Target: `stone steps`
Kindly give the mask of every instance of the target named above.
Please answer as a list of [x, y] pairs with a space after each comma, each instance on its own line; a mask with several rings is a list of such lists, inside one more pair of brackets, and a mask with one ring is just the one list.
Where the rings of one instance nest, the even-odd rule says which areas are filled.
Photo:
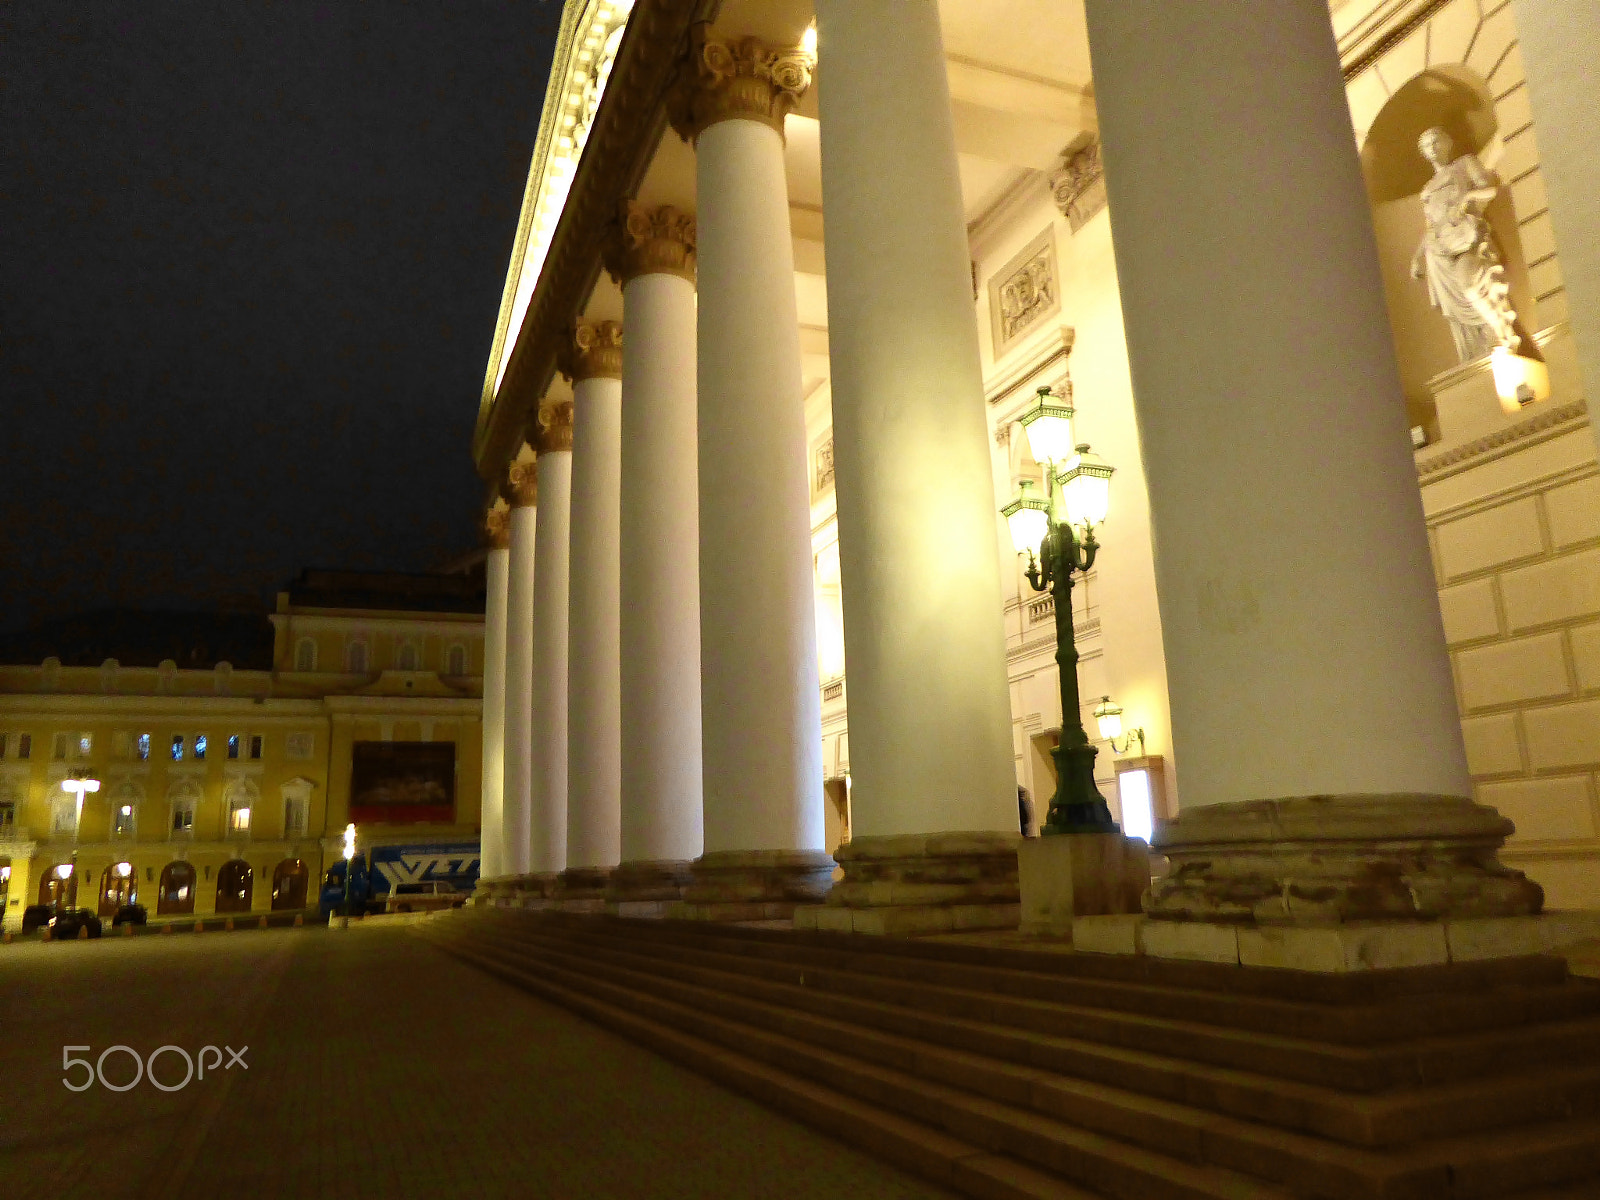
[[[1343, 1045], [1059, 1002], [1050, 995], [1108, 1002], [1099, 965], [1068, 956], [922, 944], [915, 952], [860, 950], [857, 938], [801, 938], [749, 930], [482, 911], [427, 926], [447, 949], [627, 1033], [697, 1068], [706, 1054], [732, 1055], [706, 1070], [737, 1088], [970, 1195], [1039, 1195], [1052, 1178], [1106, 1197], [1488, 1197], [1586, 1177], [1600, 1169], [1600, 1069], [1595, 1018], [1570, 1016], [1600, 993], [1555, 982], [1546, 965], [1511, 973], [1513, 1030], [1486, 1034], [1481, 1006], [1455, 1004], [1474, 1031], [1413, 1044]], [[1477, 1056], [1504, 1073], [1493, 1078], [1379, 1091], [1389, 1077], [1426, 1078], [1429, 1058], [1510, 1036], [1514, 1044]], [[1310, 1003], [1257, 993], [1237, 1022], [1334, 1029], [1346, 1038], [1361, 1024], [1281, 1011]], [[880, 1136], [910, 1156], [898, 1158], [878, 1145], [877, 1124], [858, 1120], [861, 1106], [940, 1138], [923, 1147], [905, 1130]], [[1412, 981], [1394, 979], [1355, 1007], [1427, 1003]], [[1535, 1047], [1541, 1034], [1571, 1062], [1532, 1069], [1514, 1062], [1515, 1046]], [[1185, 1054], [1197, 1047], [1216, 1055], [1219, 1044], [1262, 1060], [1223, 1067]], [[1190, 971], [1173, 1004], [1196, 992], [1220, 1020], [1231, 1015]], [[1152, 980], [1111, 979], [1156, 1013]], [[1281, 1074], [1286, 1064], [1303, 1073], [1328, 1068], [1334, 1082]], [[1388, 1060], [1413, 1063], [1409, 1073], [1371, 1066]], [[824, 1093], [785, 1091], [785, 1081]], [[1541, 1006], [1556, 1019], [1537, 1025]]]

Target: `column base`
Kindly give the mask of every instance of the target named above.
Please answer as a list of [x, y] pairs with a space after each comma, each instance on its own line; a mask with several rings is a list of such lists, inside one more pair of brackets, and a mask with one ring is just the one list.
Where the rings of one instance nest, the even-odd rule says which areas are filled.
[[794, 915], [795, 928], [889, 936], [900, 936], [973, 930], [1018, 928], [1021, 912], [1018, 871], [1019, 834], [991, 832], [956, 832], [948, 833], [857, 837], [839, 848], [837, 856], [845, 877], [828, 892], [825, 903], [798, 908]]
[[504, 906], [517, 908], [541, 910], [555, 906], [555, 896], [560, 877], [558, 873], [545, 873], [520, 875], [508, 877], [510, 884], [509, 895]]
[[682, 900], [670, 906], [666, 914], [672, 918], [729, 922], [791, 919], [798, 905], [819, 901], [828, 893], [836, 861], [821, 851], [756, 850], [708, 852], [693, 862], [691, 881], [684, 890]]
[[1328, 974], [1427, 966], [1553, 953], [1600, 938], [1600, 912], [1551, 912], [1531, 916], [1447, 919], [1438, 921], [1358, 922], [1335, 926], [1270, 926], [1158, 920], [1139, 915], [1080, 916], [1073, 924], [1074, 950], [1080, 953], [1131, 955]]
[[1140, 914], [1143, 896], [1151, 884], [1148, 847], [1143, 840], [1128, 838], [1120, 833], [1077, 833], [1024, 839], [1017, 849], [1021, 903], [1020, 932], [1026, 935], [1072, 937], [1074, 920], [1085, 915]]
[[669, 906], [680, 901], [692, 878], [692, 863], [688, 860], [641, 860], [621, 864], [611, 872], [605, 895], [605, 911], [613, 915], [626, 918], [659, 919], [667, 917]]
[[582, 913], [603, 913], [607, 911], [606, 898], [609, 880], [614, 868], [567, 868], [558, 876], [553, 896], [554, 905], [559, 911]]
[[1544, 896], [1538, 885], [1498, 861], [1497, 852], [1514, 826], [1493, 809], [1459, 797], [1411, 794], [1314, 796], [1209, 806], [1188, 810], [1156, 832], [1153, 845], [1171, 861], [1172, 871], [1152, 885], [1146, 912], [1156, 920], [1235, 923], [1247, 925], [1335, 925], [1347, 922], [1526, 916], [1540, 912]]

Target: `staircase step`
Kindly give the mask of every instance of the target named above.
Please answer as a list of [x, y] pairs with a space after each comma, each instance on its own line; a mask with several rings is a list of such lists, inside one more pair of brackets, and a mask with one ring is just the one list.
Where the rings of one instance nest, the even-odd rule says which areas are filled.
[[[714, 1050], [722, 1057], [706, 1066], [685, 1054], [678, 1059], [722, 1079], [728, 1056], [765, 1065], [763, 1078], [731, 1082], [755, 1096], [816, 1125], [789, 1096], [777, 1104], [769, 1088], [793, 1094], [793, 1084], [842, 1095], [872, 1113], [892, 1103], [901, 1121], [977, 1151], [944, 1177], [922, 1170], [923, 1175], [972, 1195], [1029, 1195], [1096, 1196], [1123, 1200], [1292, 1200], [1289, 1192], [1229, 1171], [1189, 1164], [1040, 1116], [990, 1102], [761, 1030], [704, 1014], [656, 997], [554, 967], [509, 966], [489, 951], [441, 938], [446, 949], [563, 1004], [604, 1007], [632, 1018], [634, 1032], [668, 1033]], [[999, 1191], [1019, 1184], [1038, 1189], [1062, 1175], [1074, 1191]], [[1009, 1162], [1003, 1171], [981, 1160], [985, 1155]], [[962, 1177], [975, 1171], [983, 1177], [981, 1189]], [[948, 1131], [954, 1125], [967, 1136], [958, 1139]], [[883, 1155], [915, 1170], [914, 1163]], [[809, 1081], [828, 1079], [829, 1089]]]

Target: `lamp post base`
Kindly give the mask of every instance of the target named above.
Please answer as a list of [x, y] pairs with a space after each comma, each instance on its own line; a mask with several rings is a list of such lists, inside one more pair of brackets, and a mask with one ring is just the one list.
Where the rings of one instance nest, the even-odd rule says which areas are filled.
[[[1086, 741], [1080, 743], [1059, 745], [1051, 752], [1057, 766], [1058, 786], [1040, 831], [1044, 835], [1071, 834], [1116, 834], [1122, 831], [1112, 818], [1108, 806], [1095, 785], [1094, 768], [1098, 750]], [[1083, 738], [1082, 730], [1076, 730], [1077, 736]]]

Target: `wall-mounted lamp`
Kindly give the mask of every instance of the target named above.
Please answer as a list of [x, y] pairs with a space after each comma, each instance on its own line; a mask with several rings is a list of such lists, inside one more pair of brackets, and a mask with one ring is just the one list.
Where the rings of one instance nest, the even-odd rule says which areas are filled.
[[1101, 737], [1110, 743], [1115, 754], [1123, 755], [1128, 753], [1136, 739], [1143, 754], [1145, 737], [1142, 727], [1131, 729], [1123, 736], [1122, 709], [1111, 701], [1107, 694], [1093, 712]]
[[1497, 346], [1491, 352], [1491, 369], [1497, 394], [1505, 412], [1512, 414], [1533, 403], [1549, 398], [1551, 391], [1548, 367], [1544, 362], [1518, 354], [1504, 346]]

